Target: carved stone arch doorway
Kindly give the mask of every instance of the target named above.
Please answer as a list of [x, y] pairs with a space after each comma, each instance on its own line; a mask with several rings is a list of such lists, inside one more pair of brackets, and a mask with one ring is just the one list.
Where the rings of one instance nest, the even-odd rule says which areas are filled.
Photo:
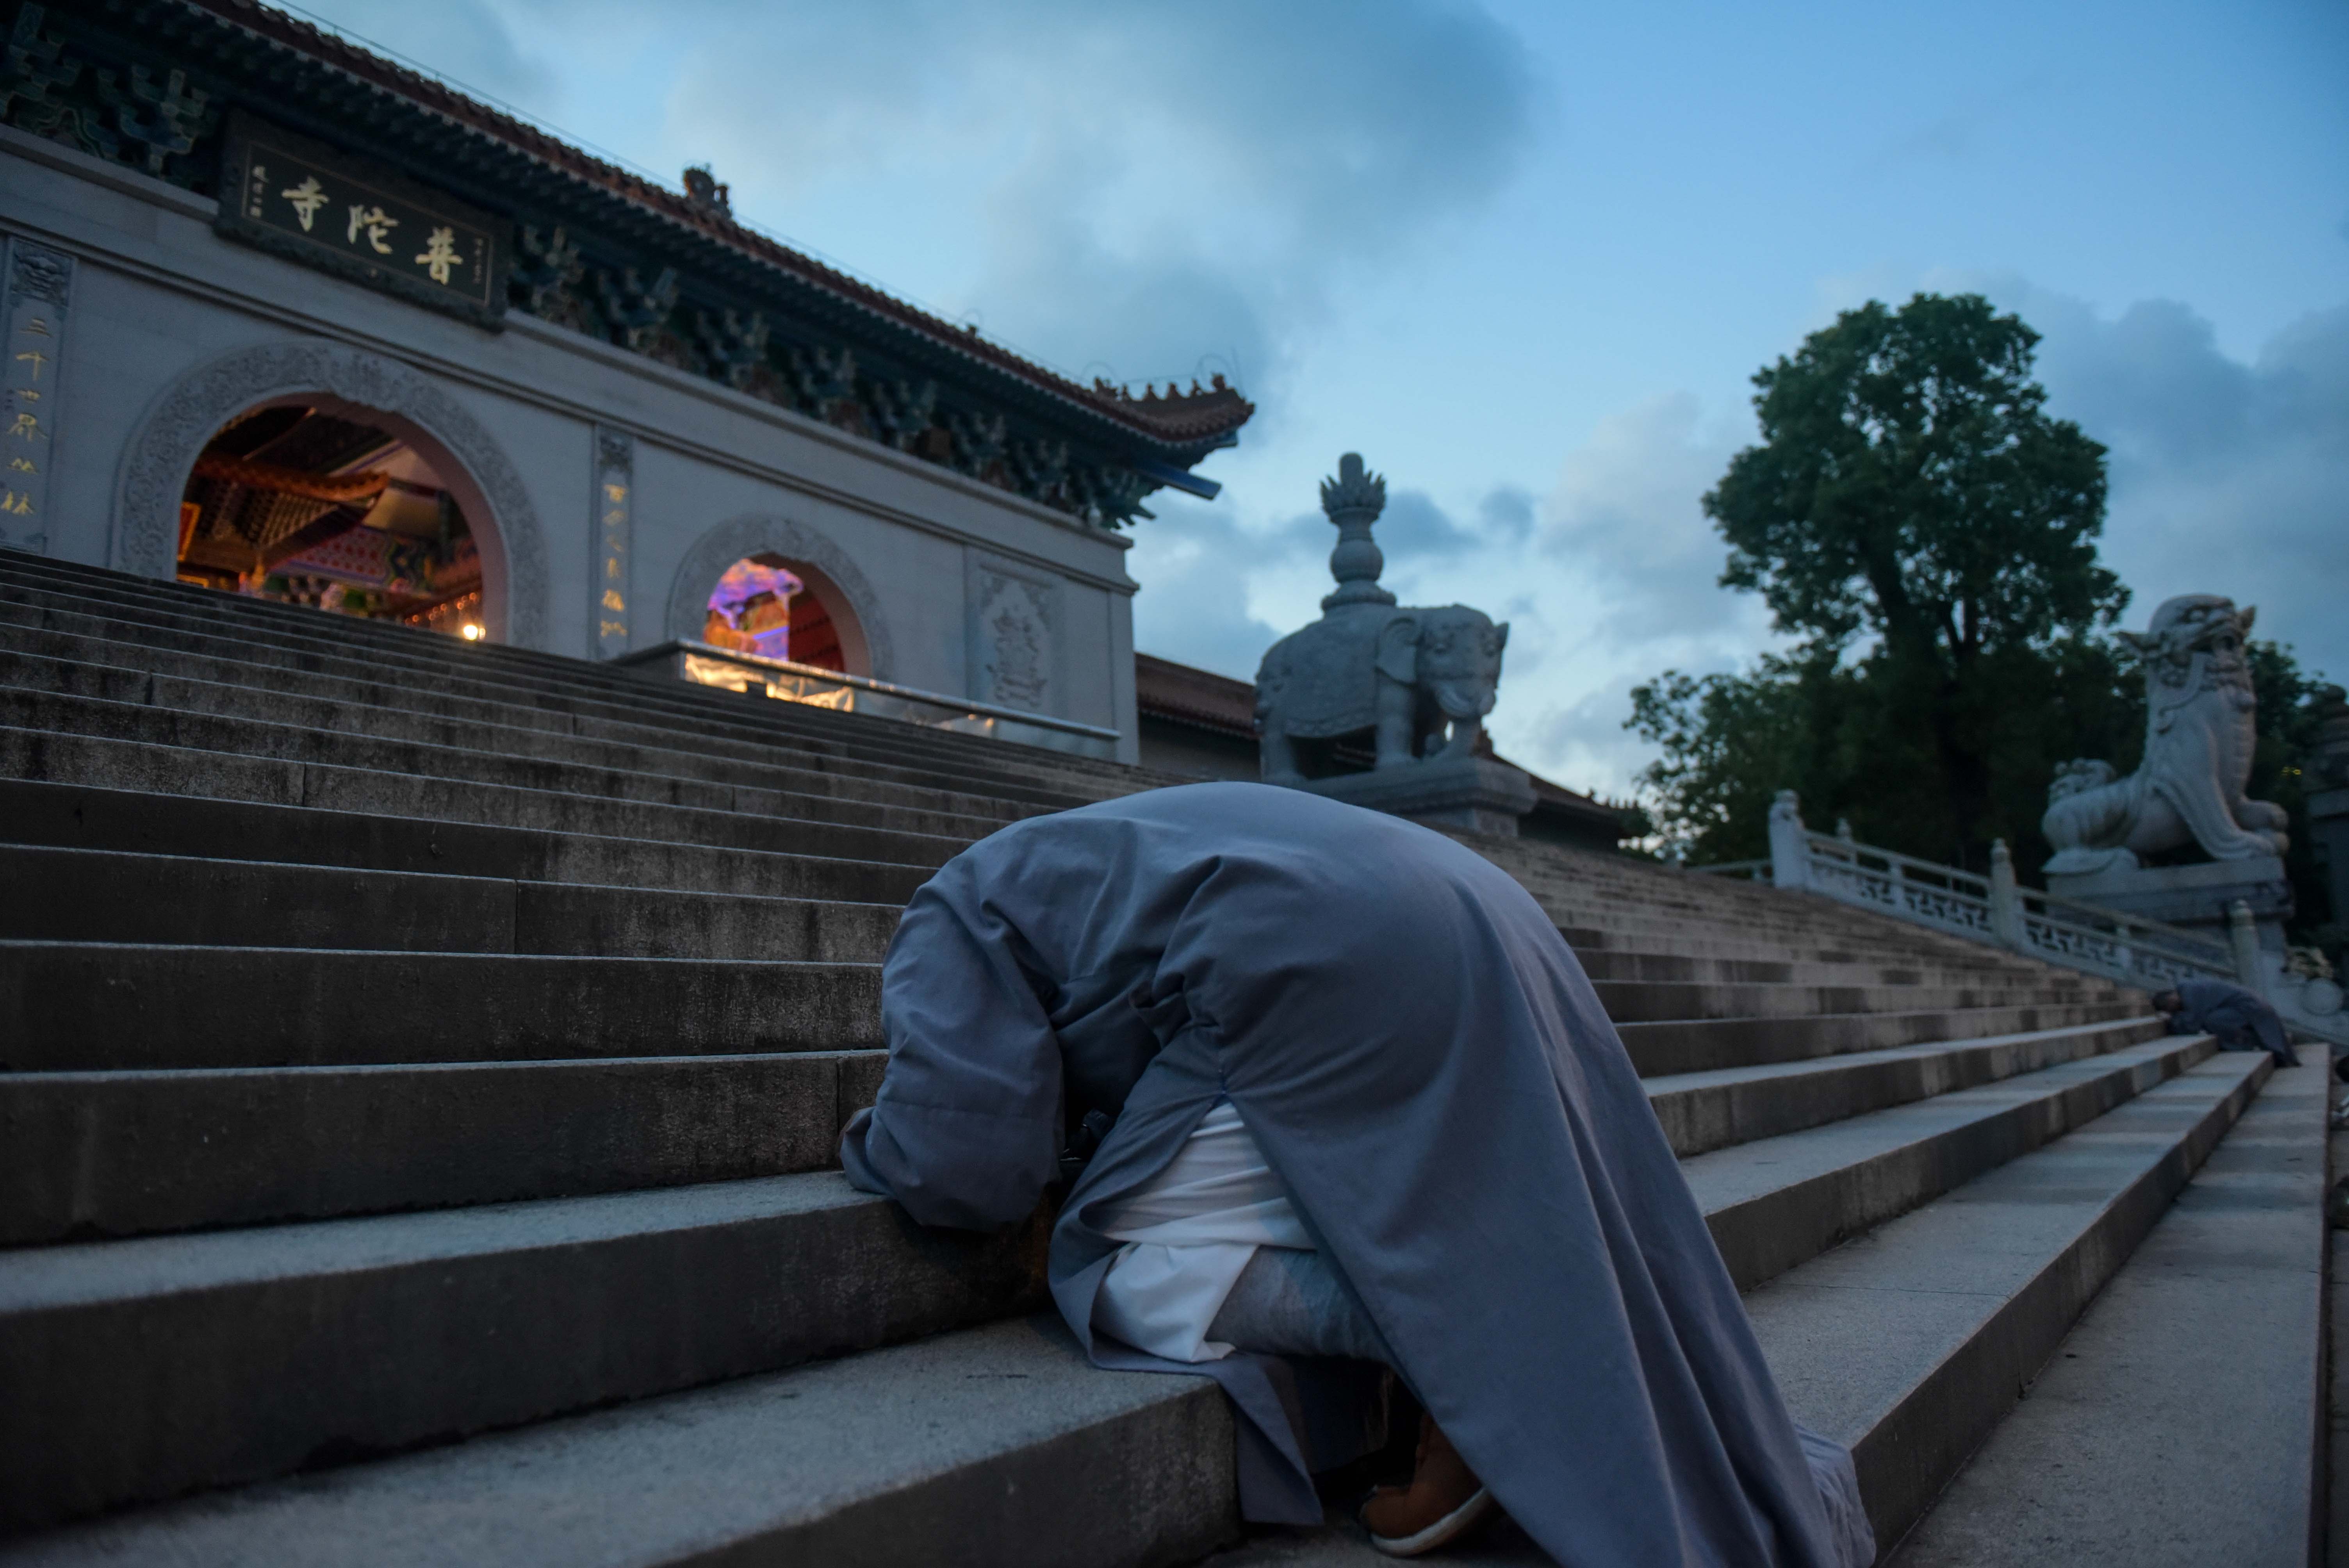
[[529, 647], [546, 647], [547, 563], [543, 532], [518, 470], [488, 429], [445, 389], [405, 365], [364, 351], [317, 340], [291, 340], [234, 350], [182, 377], [150, 407], [125, 450], [118, 480], [109, 556], [116, 568], [169, 580], [174, 574], [180, 500], [199, 456], [214, 433], [249, 409], [297, 401], [346, 410], [400, 436], [438, 469], [474, 530], [481, 552], [482, 615], [490, 638]]
[[721, 576], [736, 562], [749, 557], [771, 557], [801, 579], [807, 593], [817, 598], [837, 632], [846, 673], [885, 681], [895, 678], [892, 639], [875, 592], [863, 572], [833, 539], [803, 524], [775, 514], [749, 514], [718, 524], [693, 543], [679, 564], [667, 604], [665, 630], [669, 640], [700, 640], [712, 594]]

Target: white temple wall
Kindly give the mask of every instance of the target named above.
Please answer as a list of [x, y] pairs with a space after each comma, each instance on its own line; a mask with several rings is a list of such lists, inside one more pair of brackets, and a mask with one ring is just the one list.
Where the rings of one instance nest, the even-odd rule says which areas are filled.
[[[419, 422], [459, 430], [449, 449], [488, 454], [476, 467], [511, 466], [502, 489], [488, 473], [471, 476], [491, 511], [527, 512], [537, 543], [515, 555], [508, 598], [539, 606], [514, 624], [512, 639], [573, 656], [607, 655], [671, 636], [680, 567], [692, 557], [776, 526], [835, 551], [843, 573], [861, 579], [869, 643], [887, 655], [882, 678], [935, 692], [1019, 706], [1121, 731], [1121, 755], [1135, 757], [1127, 542], [996, 489], [690, 375], [518, 313], [496, 334], [242, 245], [213, 232], [212, 201], [47, 141], [0, 127], [0, 230], [73, 258], [47, 494], [47, 550], [63, 558], [168, 574], [138, 520], [124, 517], [127, 474], [158, 469], [159, 412], [207, 407], [197, 393], [326, 366], [338, 391], [403, 386]], [[608, 551], [597, 463], [621, 452], [633, 482], [625, 532], [625, 644], [602, 634], [595, 592]], [[185, 468], [145, 486], [150, 500], [184, 482]]]

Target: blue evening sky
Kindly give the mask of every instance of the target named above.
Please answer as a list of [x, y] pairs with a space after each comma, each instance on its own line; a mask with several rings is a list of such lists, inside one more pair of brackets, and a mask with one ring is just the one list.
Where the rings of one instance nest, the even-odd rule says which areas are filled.
[[2329, 0], [2051, 5], [1577, 5], [1427, 0], [1197, 0], [1146, 6], [1092, 0], [884, 0], [793, 7], [734, 0], [309, 0], [323, 18], [663, 177], [707, 160], [755, 223], [1071, 373], [1136, 382], [1228, 370], [1261, 406], [1240, 447], [1203, 466], [1227, 488], [1214, 504], [1161, 493], [1131, 555], [1140, 647], [1246, 677], [1269, 640], [1316, 614], [1331, 532], [1314, 510], [1314, 483], [1352, 449], [1389, 477], [1388, 583], [1413, 603], [1473, 603], [1514, 624], [1495, 733], [1503, 751], [1572, 787], [1626, 792], [1645, 753], [1622, 727], [1630, 685], [1666, 668], [1730, 669], [1772, 642], [1758, 603], [1714, 586], [1723, 553], [1697, 501], [1752, 431], [1748, 377], [1850, 304], [1925, 290], [1981, 290], [2037, 327], [2052, 407], [2114, 449], [2105, 554], [2137, 594], [2127, 624], [2177, 592], [2230, 593], [2311, 665], [2349, 678], [2349, 9]]

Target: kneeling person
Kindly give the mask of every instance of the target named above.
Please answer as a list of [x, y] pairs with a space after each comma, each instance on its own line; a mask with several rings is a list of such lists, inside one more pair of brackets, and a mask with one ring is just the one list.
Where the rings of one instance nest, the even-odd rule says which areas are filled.
[[2219, 1048], [2225, 1051], [2268, 1050], [2282, 1067], [2299, 1065], [2280, 1015], [2268, 1002], [2245, 986], [2214, 979], [2198, 978], [2181, 981], [2177, 987], [2157, 993], [2151, 999], [2155, 1009], [2168, 1018], [2169, 1032], [2175, 1035], [2208, 1033], [2214, 1036]]
[[1847, 1454], [1795, 1427], [1626, 1053], [1570, 950], [1528, 893], [1481, 857], [1437, 832], [1306, 793], [1247, 783], [1163, 789], [1012, 825], [953, 860], [914, 897], [884, 967], [889, 1065], [874, 1106], [849, 1124], [842, 1160], [855, 1185], [895, 1197], [922, 1222], [989, 1229], [1030, 1214], [1072, 1146], [1083, 1150], [1052, 1234], [1048, 1269], [1056, 1304], [1096, 1365], [1216, 1376], [1237, 1410], [1242, 1511], [1253, 1521], [1319, 1522], [1310, 1473], [1359, 1452], [1344, 1367], [1391, 1367], [1427, 1411], [1413, 1483], [1374, 1497], [1364, 1516], [1377, 1544], [1402, 1554], [1439, 1545], [1495, 1501], [1553, 1557], [1578, 1563], [1865, 1564], [1874, 1553]]

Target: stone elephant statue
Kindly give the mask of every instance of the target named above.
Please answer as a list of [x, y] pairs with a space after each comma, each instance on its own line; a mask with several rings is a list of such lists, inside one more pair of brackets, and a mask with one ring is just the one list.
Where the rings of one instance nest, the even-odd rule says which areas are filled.
[[1417, 607], [1364, 604], [1336, 611], [1276, 644], [1267, 654], [1257, 676], [1256, 716], [1264, 778], [1292, 784], [1306, 776], [1296, 743], [1372, 736], [1377, 769], [1471, 756], [1485, 717], [1494, 707], [1509, 627], [1468, 606]]

